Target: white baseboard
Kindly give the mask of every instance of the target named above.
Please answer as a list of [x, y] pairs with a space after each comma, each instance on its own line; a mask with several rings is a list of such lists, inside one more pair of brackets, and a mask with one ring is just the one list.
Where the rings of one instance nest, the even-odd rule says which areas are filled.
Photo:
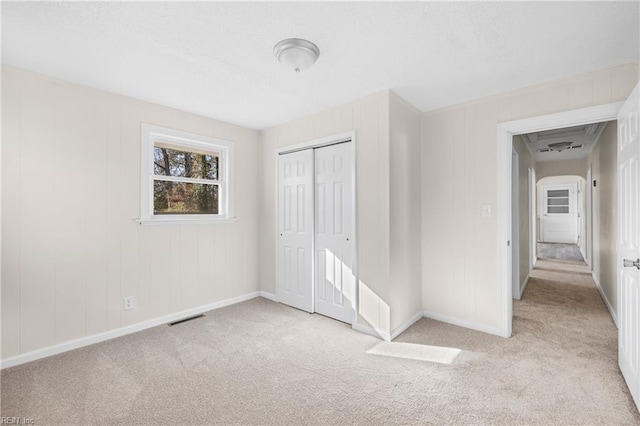
[[86, 346], [137, 332], [160, 325], [179, 320], [188, 317], [224, 307], [262, 296], [261, 291], [255, 291], [247, 294], [231, 298], [159, 317], [131, 325], [65, 342], [8, 358], [0, 361], [0, 369], [8, 368], [12, 367], [43, 358]]
[[384, 331], [377, 328], [360, 324], [355, 323], [352, 325], [352, 329], [359, 332], [370, 335], [375, 337], [380, 338], [386, 341], [391, 341], [391, 336], [389, 332]]
[[592, 277], [599, 292], [616, 326], [616, 328], [618, 327], [617, 318], [617, 316], [610, 303], [606, 295], [603, 290], [601, 285], [598, 279], [595, 274], [595, 273], [592, 272]]
[[276, 295], [272, 293], [264, 291], [259, 291], [259, 296], [275, 302], [279, 302]]
[[587, 257], [585, 251], [584, 249], [583, 251], [583, 248], [579, 246], [579, 250], [582, 256], [585, 263], [589, 263], [587, 261]]
[[521, 299], [528, 284], [530, 279], [530, 275], [527, 275], [526, 279], [525, 280], [520, 286], [518, 298], [519, 301]]
[[490, 326], [485, 324], [461, 319], [437, 313], [428, 311], [423, 312], [424, 317], [447, 323], [454, 325], [471, 329], [502, 337], [505, 337], [505, 334], [498, 328]]
[[405, 331], [416, 322], [422, 318], [423, 318], [423, 312], [419, 311], [399, 326], [392, 330], [390, 337], [392, 341], [398, 336]]

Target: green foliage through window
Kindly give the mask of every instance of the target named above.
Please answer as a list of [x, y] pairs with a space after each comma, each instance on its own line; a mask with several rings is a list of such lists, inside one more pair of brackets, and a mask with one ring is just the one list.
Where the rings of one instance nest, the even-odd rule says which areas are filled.
[[154, 146], [154, 174], [159, 175], [217, 180], [219, 169], [219, 157], [215, 154], [209, 154], [185, 151], [162, 147]]
[[219, 178], [219, 156], [214, 153], [195, 152], [170, 148], [162, 146], [154, 146], [154, 175], [159, 176], [168, 176], [176, 178], [184, 178], [210, 180], [211, 183], [180, 182], [154, 179], [154, 203], [153, 210], [155, 215], [190, 214], [219, 214], [219, 186], [216, 182]]
[[218, 214], [219, 196], [219, 189], [218, 185], [212, 184], [202, 184], [182, 182], [175, 182], [156, 180], [154, 182], [154, 214], [166, 215], [177, 214]]

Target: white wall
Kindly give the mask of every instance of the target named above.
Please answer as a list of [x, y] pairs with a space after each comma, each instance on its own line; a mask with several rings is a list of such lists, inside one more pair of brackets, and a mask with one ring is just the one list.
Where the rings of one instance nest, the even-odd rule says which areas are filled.
[[390, 229], [389, 92], [385, 90], [362, 99], [284, 124], [261, 132], [260, 173], [260, 219], [259, 224], [260, 246], [260, 289], [275, 294], [275, 216], [276, 149], [307, 141], [356, 129], [356, 207], [357, 229], [357, 271], [359, 282], [359, 314], [356, 320], [358, 324], [376, 328], [386, 333], [390, 333]]
[[571, 175], [580, 176], [586, 179], [586, 175], [588, 170], [588, 165], [587, 158], [580, 159], [540, 162], [536, 163], [536, 176], [538, 180], [553, 176], [564, 176]]
[[[2, 67], [2, 358], [13, 356], [258, 290], [257, 268], [258, 167], [257, 132], [195, 115], [59, 81], [10, 67]], [[234, 141], [236, 156], [236, 222], [231, 224], [168, 226], [140, 226], [132, 220], [140, 216], [140, 126], [143, 122]], [[136, 296], [138, 309], [122, 311], [122, 297]]]
[[396, 329], [409, 319], [422, 312], [421, 295], [421, 170], [421, 114], [397, 95], [391, 91], [389, 108], [390, 138], [390, 258], [391, 291], [390, 296], [391, 318], [391, 330]]
[[616, 229], [617, 225], [616, 204], [617, 184], [616, 179], [617, 171], [617, 121], [607, 123], [597, 142], [589, 153], [589, 161], [592, 165], [592, 179], [597, 182], [596, 187], [592, 187], [593, 199], [593, 275], [600, 286], [614, 314], [617, 312], [617, 281], [616, 258]]
[[527, 88], [428, 113], [423, 119], [422, 176], [422, 256], [423, 308], [439, 317], [497, 333], [499, 325], [499, 298], [497, 278], [497, 226], [494, 214], [491, 218], [483, 218], [481, 213], [483, 204], [490, 205], [495, 213], [497, 194], [497, 155], [496, 132], [498, 123], [625, 100], [638, 80], [638, 64], [634, 63]]
[[[496, 126], [501, 122], [624, 100], [638, 81], [638, 64], [630, 64], [491, 97], [425, 114], [421, 121], [421, 150], [412, 142], [417, 134], [411, 108], [396, 104], [388, 90], [259, 133], [175, 110], [58, 81], [3, 66], [2, 97], [3, 146], [2, 169], [2, 308], [3, 358], [258, 290], [275, 292], [275, 149], [297, 143], [354, 129], [357, 133], [357, 219], [360, 302], [359, 323], [389, 332], [415, 310], [417, 295], [422, 293], [422, 309], [439, 317], [490, 331], [498, 326], [498, 307], [495, 210], [497, 197]], [[236, 223], [226, 225], [141, 227], [132, 221], [139, 215], [140, 122], [145, 122], [236, 141]], [[406, 189], [406, 182], [418, 176], [412, 162], [406, 171], [402, 166], [409, 153], [421, 156], [421, 184]], [[414, 239], [391, 238], [391, 230], [406, 234], [410, 229], [422, 235], [420, 251]], [[139, 309], [122, 312], [122, 296], [135, 295]], [[400, 256], [408, 251], [420, 253], [421, 274], [417, 273], [414, 256], [408, 263]], [[495, 216], [482, 218], [481, 206], [490, 204]], [[411, 282], [421, 275], [421, 293]], [[421, 208], [415, 207], [416, 192], [420, 192]], [[400, 135], [406, 131], [407, 139], [397, 145]], [[415, 212], [421, 211], [420, 225], [415, 220]], [[393, 153], [393, 146], [404, 148]]]
[[420, 113], [394, 93], [387, 91], [261, 132], [261, 180], [260, 203], [263, 214], [260, 223], [260, 289], [275, 293], [275, 153], [277, 148], [356, 129], [358, 266], [360, 301], [358, 323], [376, 328], [388, 333], [421, 311], [420, 256], [420, 195], [420, 150], [421, 136]]

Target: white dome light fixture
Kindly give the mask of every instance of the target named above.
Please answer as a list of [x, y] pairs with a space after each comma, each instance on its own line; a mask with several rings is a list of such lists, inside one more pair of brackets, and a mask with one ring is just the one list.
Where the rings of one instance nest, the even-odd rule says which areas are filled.
[[304, 71], [313, 65], [319, 57], [320, 51], [318, 47], [313, 43], [306, 40], [294, 38], [279, 41], [274, 47], [273, 51], [276, 58], [284, 65], [296, 72]]

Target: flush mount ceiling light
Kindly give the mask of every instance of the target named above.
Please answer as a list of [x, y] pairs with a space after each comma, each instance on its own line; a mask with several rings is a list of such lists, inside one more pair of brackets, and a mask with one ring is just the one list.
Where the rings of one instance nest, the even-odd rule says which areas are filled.
[[296, 72], [304, 71], [314, 64], [318, 58], [320, 53], [319, 48], [313, 43], [306, 40], [294, 38], [290, 38], [281, 41], [276, 44], [273, 49], [275, 57], [283, 64]]

